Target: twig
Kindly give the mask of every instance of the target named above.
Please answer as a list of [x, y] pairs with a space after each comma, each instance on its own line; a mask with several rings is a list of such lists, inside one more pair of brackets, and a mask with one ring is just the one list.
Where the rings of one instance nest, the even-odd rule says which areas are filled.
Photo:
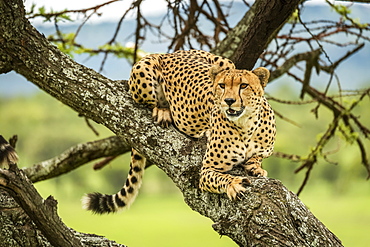
[[343, 111], [342, 113], [338, 115], [330, 125], [324, 134], [320, 139], [313, 150], [311, 152], [306, 160], [300, 167], [295, 170], [295, 173], [297, 173], [303, 169], [303, 168], [307, 168], [307, 171], [304, 180], [299, 189], [297, 193], [297, 195], [301, 195], [300, 194], [306, 185], [310, 175], [312, 169], [317, 160], [318, 155], [322, 153], [322, 149], [331, 138], [334, 134], [336, 129], [337, 129], [339, 121], [342, 117], [344, 113]]
[[93, 167], [94, 170], [99, 170], [106, 166], [107, 165], [116, 158], [119, 156], [110, 156], [108, 157], [107, 157], [101, 161], [94, 164]]
[[280, 113], [278, 111], [274, 110], [275, 115], [281, 119], [297, 127], [301, 127], [301, 125], [300, 125], [296, 122], [286, 117]]
[[89, 8], [72, 10], [65, 10], [57, 12], [45, 13], [43, 14], [37, 13], [27, 17], [29, 19], [41, 16], [44, 17], [56, 17], [64, 14], [71, 13], [85, 13], [92, 10], [95, 12], [100, 8], [104, 6], [108, 5], [114, 2], [121, 1], [119, 0], [113, 0], [94, 6]]
[[288, 159], [294, 161], [300, 161], [302, 160], [301, 156], [293, 154], [288, 154], [281, 152], [277, 152], [276, 150], [273, 154], [274, 157]]
[[90, 123], [89, 119], [85, 117], [85, 121], [87, 125], [93, 132], [96, 136], [99, 136], [99, 133], [91, 123]]

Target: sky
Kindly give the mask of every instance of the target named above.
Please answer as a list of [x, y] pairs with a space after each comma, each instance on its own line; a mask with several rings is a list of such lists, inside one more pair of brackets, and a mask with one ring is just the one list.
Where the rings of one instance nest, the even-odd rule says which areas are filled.
[[[109, 1], [110, 0], [65, 0], [61, 1], [45, 0], [25, 0], [25, 6], [27, 10], [33, 5], [31, 4], [36, 4], [36, 10], [40, 7], [44, 6], [47, 12], [51, 9], [54, 11], [61, 11], [66, 9], [73, 10], [83, 9], [93, 7]], [[102, 13], [101, 17], [96, 16], [92, 18], [92, 21], [97, 22], [107, 21], [111, 21], [119, 19], [127, 8], [132, 4], [132, 0], [122, 0], [107, 5], [100, 8], [98, 12]], [[163, 14], [166, 10], [166, 1], [162, 0], [147, 0], [142, 3], [141, 7], [143, 14], [150, 15], [150, 14], [157, 15]], [[131, 17], [134, 18], [134, 16]]]
[[[36, 10], [40, 7], [44, 6], [47, 11], [51, 10], [56, 11], [61, 11], [66, 9], [73, 10], [82, 9], [92, 7], [110, 1], [108, 0], [65, 0], [61, 1], [43, 0], [26, 0], [25, 3], [26, 9], [29, 10], [32, 4], [36, 4]], [[96, 22], [111, 21], [116, 20], [120, 18], [124, 12], [132, 2], [132, 0], [122, 0], [110, 4], [101, 8], [99, 12], [104, 13], [100, 18], [96, 16], [92, 18], [91, 22]], [[165, 0], [144, 0], [142, 4], [141, 8], [143, 12], [146, 16], [153, 16], [160, 15], [166, 12], [167, 4]], [[326, 0], [309, 0], [308, 3], [317, 5], [318, 4], [324, 4]], [[43, 20], [37, 20], [32, 23], [37, 24], [41, 24]], [[235, 2], [242, 1], [240, 0], [235, 0]], [[225, 0], [224, 2], [230, 2]]]

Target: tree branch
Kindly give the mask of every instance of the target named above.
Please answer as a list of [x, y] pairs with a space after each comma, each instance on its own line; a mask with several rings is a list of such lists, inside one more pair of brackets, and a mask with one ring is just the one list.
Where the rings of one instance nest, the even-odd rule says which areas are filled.
[[69, 172], [93, 160], [104, 157], [115, 156], [122, 154], [131, 150], [131, 148], [127, 142], [116, 136], [112, 136], [104, 139], [77, 145], [70, 148], [56, 157], [36, 164], [30, 167], [24, 168], [24, 171], [28, 178], [34, 183], [40, 181], [56, 177]]
[[67, 228], [58, 216], [56, 208], [57, 203], [51, 195], [45, 201], [40, 195], [30, 182], [23, 172], [17, 168], [15, 164], [10, 164], [10, 169], [6, 170], [0, 169], [0, 187], [6, 190], [25, 211], [27, 214], [33, 221], [52, 245], [57, 246], [71, 246], [82, 247], [80, 240]]

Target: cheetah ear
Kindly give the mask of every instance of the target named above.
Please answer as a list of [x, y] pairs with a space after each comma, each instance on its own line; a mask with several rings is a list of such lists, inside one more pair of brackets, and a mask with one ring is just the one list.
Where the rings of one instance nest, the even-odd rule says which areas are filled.
[[217, 65], [215, 65], [211, 67], [209, 71], [209, 74], [212, 81], [214, 81], [216, 76], [221, 72], [224, 70], [224, 69]]
[[267, 85], [270, 75], [270, 74], [269, 70], [263, 67], [259, 67], [252, 71], [253, 73], [257, 75], [260, 80], [260, 82], [263, 88]]

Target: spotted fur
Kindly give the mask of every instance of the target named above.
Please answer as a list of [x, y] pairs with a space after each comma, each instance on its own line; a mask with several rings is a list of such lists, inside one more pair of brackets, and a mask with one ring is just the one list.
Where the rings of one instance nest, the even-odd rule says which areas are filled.
[[139, 189], [142, 183], [142, 176], [143, 176], [146, 164], [146, 158], [139, 154], [136, 150], [132, 149], [131, 156], [131, 160], [129, 173], [125, 183], [121, 190], [117, 193], [113, 195], [109, 195], [103, 194], [97, 192], [85, 195], [82, 200], [83, 205], [83, 209], [90, 210], [95, 213], [100, 214], [116, 212], [124, 208], [128, 208], [133, 202], [138, 194]]
[[[191, 50], [189, 51], [180, 51], [170, 54], [154, 54], [145, 57], [133, 66], [130, 77], [129, 85], [133, 98], [136, 102], [144, 104], [153, 109], [153, 117], [161, 126], [167, 126], [172, 123], [176, 126], [178, 130], [189, 136], [198, 138], [207, 132], [208, 141], [207, 150], [203, 160], [199, 187], [203, 190], [215, 193], [226, 193], [230, 199], [236, 199], [240, 193], [245, 192], [245, 186], [249, 184], [248, 177], [234, 176], [227, 173], [235, 166], [242, 165], [251, 176], [267, 176], [267, 172], [261, 168], [262, 159], [272, 155], [275, 138], [275, 121], [273, 111], [264, 96], [264, 88], [268, 82], [269, 72], [266, 68], [258, 68], [252, 71], [242, 70], [237, 70], [231, 61], [204, 51]], [[95, 199], [96, 205], [89, 204], [88, 209], [100, 213], [101, 204], [108, 204], [104, 212], [115, 211], [117, 205], [109, 206], [108, 200], [115, 201], [110, 196], [105, 197], [98, 194]], [[146, 167], [143, 163], [140, 167]]]

